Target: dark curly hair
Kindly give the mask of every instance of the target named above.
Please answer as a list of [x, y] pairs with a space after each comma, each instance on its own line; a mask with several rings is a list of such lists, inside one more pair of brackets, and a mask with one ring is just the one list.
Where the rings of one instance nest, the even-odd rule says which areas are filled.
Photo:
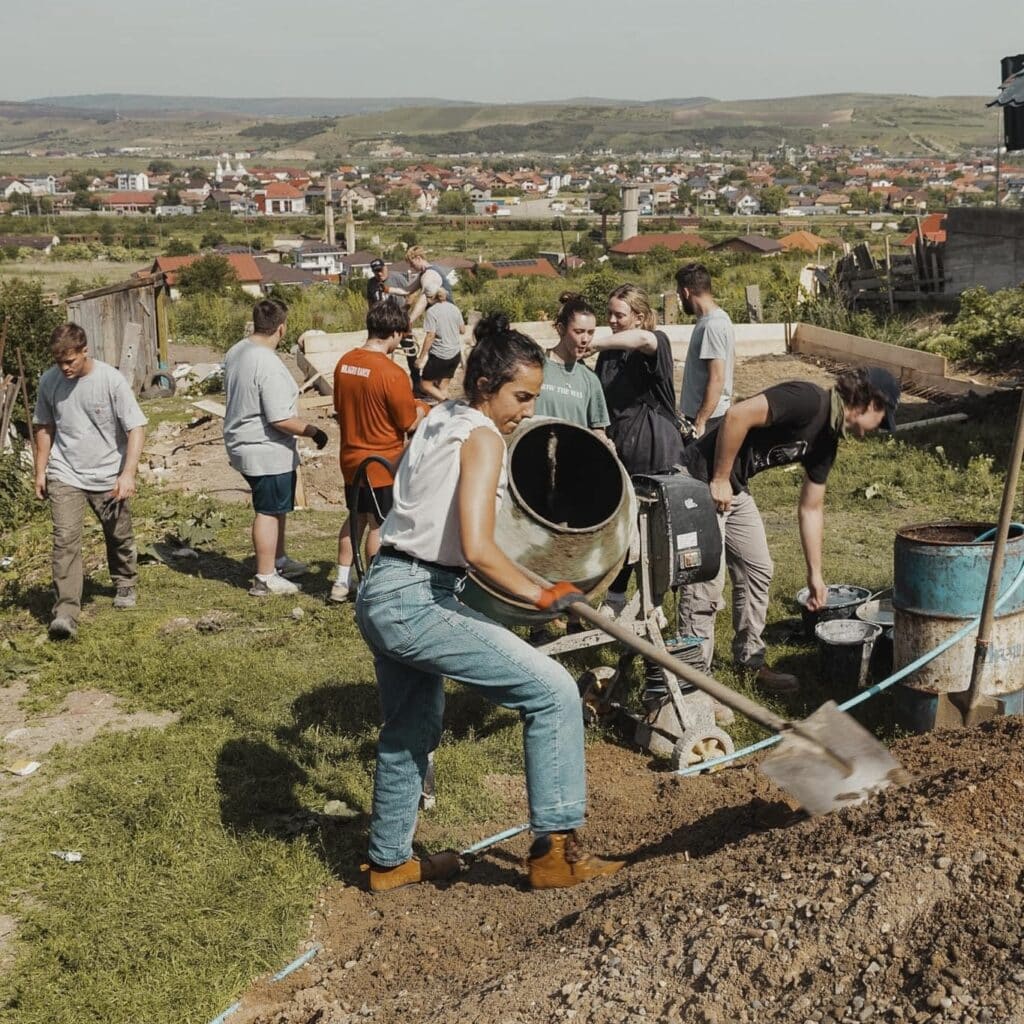
[[521, 366], [534, 366], [543, 370], [545, 362], [544, 352], [536, 342], [526, 335], [511, 328], [508, 317], [501, 313], [494, 313], [482, 319], [474, 329], [475, 344], [467, 360], [463, 389], [471, 404], [478, 404], [495, 394], [514, 377]]

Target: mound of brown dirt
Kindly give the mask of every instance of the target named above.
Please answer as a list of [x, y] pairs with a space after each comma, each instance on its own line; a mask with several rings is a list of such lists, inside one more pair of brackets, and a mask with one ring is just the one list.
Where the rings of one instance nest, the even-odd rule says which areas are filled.
[[1024, 721], [1003, 719], [971, 732], [933, 734], [897, 743], [895, 753], [916, 778], [909, 787], [883, 794], [872, 803], [814, 820], [791, 814], [773, 787], [752, 768], [685, 780], [652, 771], [639, 756], [605, 745], [587, 751], [593, 803], [587, 841], [602, 852], [634, 851], [631, 865], [615, 877], [570, 891], [527, 892], [509, 846], [492, 851], [446, 888], [418, 886], [375, 898], [351, 886], [329, 890], [313, 931], [325, 948], [314, 962], [281, 984], [256, 986], [235, 1018], [236, 1024], [343, 1024], [364, 1020], [516, 1024], [568, 1020], [583, 1022], [786, 1022], [826, 1024], [861, 1022], [1024, 1022]]

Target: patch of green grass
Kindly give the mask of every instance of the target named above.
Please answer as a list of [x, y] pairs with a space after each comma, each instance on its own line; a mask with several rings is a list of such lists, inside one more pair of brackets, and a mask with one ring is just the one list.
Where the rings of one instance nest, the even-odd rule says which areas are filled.
[[[230, 1002], [253, 976], [288, 963], [304, 935], [317, 890], [336, 879], [353, 884], [365, 847], [378, 716], [372, 661], [353, 624], [351, 607], [325, 604], [338, 516], [307, 512], [291, 517], [289, 553], [312, 564], [304, 593], [293, 600], [255, 601], [244, 592], [251, 570], [248, 508], [210, 503], [225, 522], [197, 561], [143, 567], [138, 610], [114, 613], [98, 527], [86, 526], [86, 564], [94, 569], [78, 642], [57, 646], [42, 639], [49, 603], [49, 523], [41, 512], [5, 544], [17, 565], [0, 576], [0, 664], [29, 679], [29, 710], [54, 709], [70, 691], [94, 687], [116, 694], [126, 708], [178, 712], [179, 721], [163, 730], [104, 736], [81, 748], [53, 750], [37, 780], [7, 811], [0, 861], [7, 896], [1, 908], [21, 921], [12, 969], [0, 981], [0, 1021], [15, 1024], [207, 1021]], [[1010, 417], [995, 415], [903, 440], [844, 441], [827, 491], [825, 578], [878, 589], [891, 583], [893, 534], [900, 525], [950, 517], [995, 519], [1009, 439]], [[423, 817], [419, 837], [426, 849], [465, 845], [485, 833], [482, 823], [515, 821], [506, 788], [488, 784], [494, 774], [521, 778], [521, 732], [518, 717], [450, 685], [443, 741], [437, 753], [438, 809]], [[825, 699], [851, 696], [820, 676], [817, 649], [802, 638], [794, 596], [806, 581], [795, 516], [801, 475], [778, 469], [755, 478], [753, 490], [763, 513], [776, 569], [769, 615], [769, 663], [799, 673], [806, 687], [797, 700], [771, 702], [780, 714], [803, 716]], [[208, 507], [196, 499], [145, 487], [134, 506], [140, 546], [159, 540], [173, 524]], [[731, 629], [727, 612], [719, 618], [716, 676], [762, 701], [730, 667]], [[883, 737], [897, 734], [886, 697], [866, 704], [864, 717]], [[347, 822], [323, 816], [324, 804], [342, 799], [361, 816]], [[608, 646], [570, 659], [571, 671], [615, 657]], [[763, 734], [740, 719], [731, 730], [738, 746]], [[154, 420], [176, 417], [176, 399], [148, 405]], [[47, 851], [79, 848], [83, 863], [65, 865]], [[194, 621], [215, 611], [220, 631], [197, 632]], [[619, 742], [610, 734], [591, 733], [590, 743]], [[46, 777], [68, 780], [44, 790]]]

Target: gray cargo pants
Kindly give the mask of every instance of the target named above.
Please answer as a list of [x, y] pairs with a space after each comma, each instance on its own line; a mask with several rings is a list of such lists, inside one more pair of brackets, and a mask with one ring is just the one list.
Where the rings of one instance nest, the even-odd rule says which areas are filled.
[[753, 497], [748, 493], [742, 492], [735, 495], [729, 511], [718, 516], [723, 536], [723, 559], [716, 578], [710, 582], [685, 586], [679, 590], [679, 627], [683, 632], [702, 638], [705, 662], [710, 669], [713, 654], [715, 617], [722, 608], [726, 569], [732, 580], [733, 659], [739, 667], [758, 669], [764, 664], [765, 645], [762, 639], [768, 609], [770, 585], [774, 567], [768, 548], [764, 525]]
[[83, 585], [82, 532], [86, 503], [90, 506], [99, 519], [104, 535], [109, 572], [115, 585], [137, 585], [137, 555], [128, 501], [111, 501], [107, 491], [86, 491], [55, 479], [48, 479], [47, 486], [53, 524], [52, 576], [56, 599], [52, 617], [65, 617], [77, 623], [80, 611]]

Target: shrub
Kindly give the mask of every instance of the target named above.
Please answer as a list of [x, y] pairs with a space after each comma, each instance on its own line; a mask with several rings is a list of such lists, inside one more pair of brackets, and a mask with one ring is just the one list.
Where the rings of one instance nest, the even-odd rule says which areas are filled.
[[0, 525], [0, 534], [16, 529], [30, 518], [35, 506], [34, 492], [31, 473], [22, 459], [21, 445], [16, 443], [12, 451], [0, 453]]
[[1024, 361], [1024, 288], [1008, 289], [991, 293], [980, 287], [965, 291], [961, 296], [960, 310], [950, 332], [966, 347], [971, 358], [984, 365], [1004, 365]]
[[16, 346], [22, 349], [30, 394], [35, 395], [39, 374], [52, 363], [49, 341], [52, 330], [65, 320], [63, 307], [53, 305], [44, 299], [40, 281], [12, 278], [0, 283], [0, 324], [7, 323], [7, 346], [5, 364], [8, 370], [14, 365], [14, 350]]
[[193, 296], [182, 298], [169, 307], [169, 327], [171, 335], [177, 342], [208, 345], [225, 350], [246, 335], [247, 326], [251, 317], [251, 302], [244, 302], [234, 295], [222, 295], [205, 292]]

